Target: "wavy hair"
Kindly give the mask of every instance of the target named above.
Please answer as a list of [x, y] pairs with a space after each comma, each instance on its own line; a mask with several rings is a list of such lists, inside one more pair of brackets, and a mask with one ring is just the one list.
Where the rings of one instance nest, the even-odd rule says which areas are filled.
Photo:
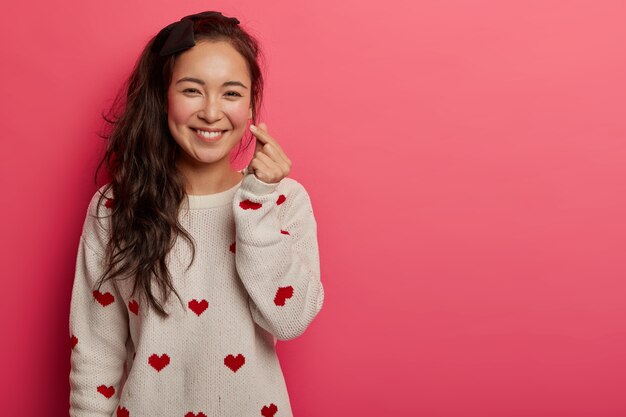
[[[181, 203], [186, 197], [184, 175], [176, 168], [176, 158], [181, 149], [172, 136], [167, 123], [167, 92], [176, 60], [182, 52], [161, 57], [150, 49], [158, 36], [154, 35], [144, 48], [131, 73], [122, 86], [107, 114], [102, 114], [106, 128], [105, 133], [100, 135], [106, 142], [106, 150], [96, 169], [94, 179], [97, 185], [98, 172], [104, 164], [111, 179], [105, 186], [98, 200], [98, 211], [108, 190], [112, 190], [113, 202], [110, 218], [110, 232], [106, 250], [106, 269], [98, 281], [98, 289], [106, 280], [134, 278], [132, 294], [139, 290], [162, 318], [170, 315], [163, 308], [171, 293], [175, 293], [183, 306], [183, 301], [173, 285], [166, 259], [179, 235], [190, 242], [193, 252], [190, 267], [195, 257], [195, 247], [192, 236], [179, 223], [178, 213]], [[193, 20], [194, 41], [228, 41], [246, 60], [251, 82], [252, 121], [256, 124], [263, 94], [263, 78], [259, 60], [263, 58], [258, 41], [230, 19], [218, 13]], [[249, 131], [245, 149], [255, 140]], [[153, 281], [160, 292], [160, 301], [153, 292]], [[237, 155], [241, 148], [242, 138], [239, 142]]]

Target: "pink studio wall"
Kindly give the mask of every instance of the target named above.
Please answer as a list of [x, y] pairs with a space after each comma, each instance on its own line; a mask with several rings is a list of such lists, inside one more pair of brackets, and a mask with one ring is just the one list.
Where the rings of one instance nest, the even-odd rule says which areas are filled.
[[2, 191], [2, 275], [0, 301], [3, 416], [65, 416], [69, 392], [69, 304], [77, 245], [88, 201], [95, 190], [93, 172], [102, 149], [100, 118], [145, 43], [161, 27], [187, 14], [212, 8], [237, 17], [262, 41], [268, 59], [265, 122], [294, 162], [291, 175], [308, 188], [318, 221], [323, 280], [327, 295], [324, 309], [301, 338], [277, 344], [296, 416], [553, 417], [614, 417], [626, 415], [626, 256], [626, 117], [626, 4], [622, 1], [399, 1], [380, 3], [345, 1], [83, 1], [67, 0], [60, 2], [15, 2], [2, 15], [1, 117], [3, 140], [0, 168]]

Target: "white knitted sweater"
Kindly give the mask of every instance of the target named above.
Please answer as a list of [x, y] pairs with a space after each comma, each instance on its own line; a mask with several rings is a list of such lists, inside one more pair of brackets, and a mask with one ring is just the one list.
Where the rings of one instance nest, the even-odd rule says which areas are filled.
[[[173, 292], [164, 308], [171, 314], [164, 320], [136, 293], [132, 297], [132, 280], [106, 281], [97, 292], [94, 285], [104, 270], [104, 255], [108, 237], [109, 214], [114, 201], [110, 190], [100, 207], [100, 219], [96, 217], [97, 201], [105, 186], [95, 193], [89, 205], [79, 245], [70, 311], [71, 372], [70, 376], [70, 417], [254, 417], [292, 417], [292, 411], [285, 382], [275, 349], [276, 341], [292, 339], [302, 334], [321, 309], [325, 297], [320, 275], [317, 227], [308, 193], [300, 183], [288, 177], [275, 184], [264, 183], [244, 169], [244, 179], [231, 189], [211, 195], [188, 195], [189, 205], [185, 201], [179, 212], [180, 223], [195, 239], [196, 258], [187, 270], [192, 255], [190, 243], [179, 236], [167, 259], [175, 287], [185, 304], [184, 309]], [[154, 285], [154, 294], [161, 294]]]

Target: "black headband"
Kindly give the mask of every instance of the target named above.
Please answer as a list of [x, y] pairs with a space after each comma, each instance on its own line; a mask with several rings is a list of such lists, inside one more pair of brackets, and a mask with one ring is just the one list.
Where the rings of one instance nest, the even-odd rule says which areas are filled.
[[161, 57], [191, 48], [195, 45], [194, 32], [194, 21], [205, 18], [214, 17], [224, 18], [228, 21], [235, 24], [240, 24], [239, 20], [233, 17], [229, 17], [223, 16], [220, 12], [212, 11], [207, 11], [183, 17], [178, 21], [170, 24], [162, 29], [157, 35], [151, 49], [154, 53], [158, 52]]

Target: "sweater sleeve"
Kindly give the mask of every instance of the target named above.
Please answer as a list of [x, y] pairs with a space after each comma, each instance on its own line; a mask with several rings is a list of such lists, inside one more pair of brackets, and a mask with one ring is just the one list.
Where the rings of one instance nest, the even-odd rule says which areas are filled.
[[[237, 271], [250, 297], [249, 304], [252, 316], [255, 322], [274, 336], [275, 340], [288, 340], [300, 336], [320, 311], [324, 300], [324, 290], [320, 278], [320, 266], [316, 223], [309, 195], [301, 184], [290, 178], [283, 179], [287, 187], [278, 188], [279, 183], [267, 184], [249, 173], [244, 178], [234, 197], [233, 206], [236, 229], [235, 257]], [[280, 194], [279, 189], [285, 194]]]
[[[126, 344], [128, 336], [128, 314], [123, 300], [112, 281], [106, 281], [99, 289], [94, 285], [104, 271], [104, 254], [106, 231], [103, 226], [104, 220], [95, 218], [96, 194], [90, 204], [79, 243], [71, 300], [69, 323], [71, 353], [69, 417], [110, 417], [118, 406], [121, 387], [125, 373], [125, 362], [127, 355]], [[108, 215], [109, 210], [103, 204], [100, 208], [100, 216]]]

